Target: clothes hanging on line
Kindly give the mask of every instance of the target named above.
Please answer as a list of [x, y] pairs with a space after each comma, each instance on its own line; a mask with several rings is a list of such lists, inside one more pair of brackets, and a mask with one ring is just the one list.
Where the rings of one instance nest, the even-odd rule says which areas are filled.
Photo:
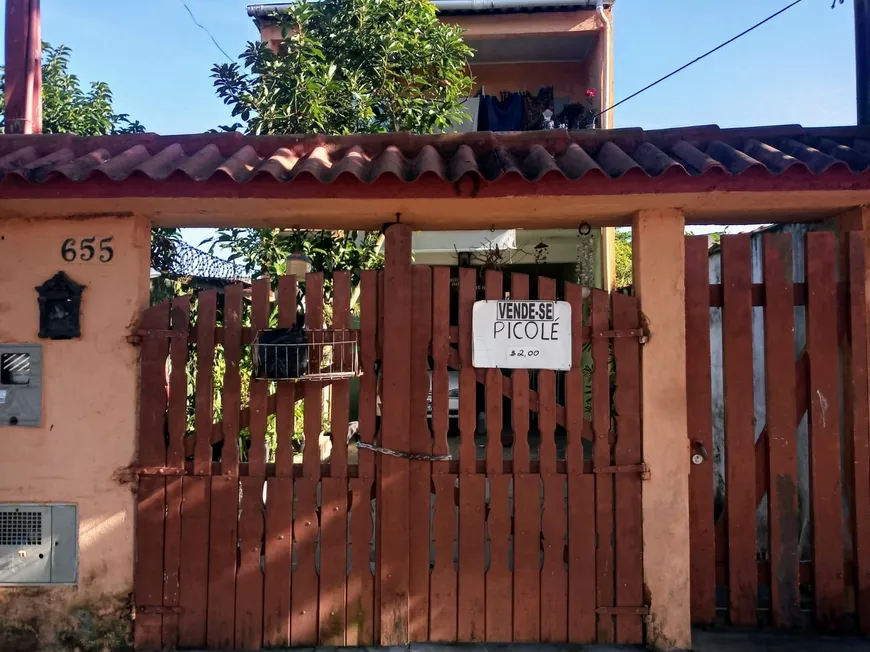
[[478, 127], [480, 131], [502, 132], [507, 131], [522, 131], [524, 122], [524, 103], [523, 96], [519, 93], [503, 93], [501, 98], [490, 96], [481, 97], [478, 119]]

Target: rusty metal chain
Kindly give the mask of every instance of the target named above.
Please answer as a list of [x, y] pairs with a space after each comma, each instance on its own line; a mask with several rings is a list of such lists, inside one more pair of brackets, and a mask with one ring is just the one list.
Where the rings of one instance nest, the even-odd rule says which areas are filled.
[[392, 449], [363, 442], [357, 442], [357, 447], [375, 452], [400, 458], [418, 461], [449, 461], [453, 459], [450, 454], [439, 455], [422, 453], [414, 453], [398, 451]]

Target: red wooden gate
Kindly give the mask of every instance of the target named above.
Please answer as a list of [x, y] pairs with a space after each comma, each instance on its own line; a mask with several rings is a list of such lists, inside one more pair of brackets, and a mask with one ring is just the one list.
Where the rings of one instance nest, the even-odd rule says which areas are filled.
[[[721, 283], [709, 283], [710, 253], [706, 237], [689, 237], [686, 242], [687, 358], [689, 436], [699, 456], [704, 451], [709, 460], [692, 466], [690, 480], [691, 598], [693, 624], [705, 625], [720, 621], [741, 626], [772, 625], [783, 628], [812, 626], [824, 631], [858, 630], [870, 635], [870, 442], [868, 438], [868, 408], [864, 244], [861, 232], [842, 235], [818, 231], [799, 241], [787, 233], [758, 234], [756, 250], [748, 234], [721, 237]], [[714, 382], [721, 369], [724, 383]]]
[[[640, 324], [637, 300], [547, 279], [488, 271], [480, 293], [475, 270], [411, 266], [409, 229], [388, 229], [386, 271], [361, 273], [358, 325], [352, 328], [350, 273], [334, 273], [331, 310], [324, 310], [323, 275], [310, 273], [305, 281], [305, 325], [311, 342], [346, 333], [359, 355], [359, 380], [335, 372], [337, 344], [327, 360], [314, 359], [318, 379], [295, 383], [250, 379], [251, 343], [264, 328], [291, 326], [296, 319], [296, 279], [284, 276], [277, 283], [277, 319], [271, 318], [269, 279], [204, 293], [151, 307], [141, 320], [142, 354], [136, 573], [136, 644], [139, 649], [183, 648], [238, 649], [284, 646], [401, 644], [409, 641], [642, 642], [645, 608], [642, 584], [640, 380]], [[476, 299], [564, 299], [572, 305], [573, 358], [570, 372], [478, 370], [472, 367], [471, 312]], [[350, 410], [358, 414], [359, 443], [346, 444]], [[324, 389], [329, 387], [329, 412], [324, 424]]]

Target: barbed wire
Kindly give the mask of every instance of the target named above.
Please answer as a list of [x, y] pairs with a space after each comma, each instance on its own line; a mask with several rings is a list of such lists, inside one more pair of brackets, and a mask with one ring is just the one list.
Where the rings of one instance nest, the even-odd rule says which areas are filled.
[[193, 277], [219, 279], [230, 281], [246, 281], [250, 279], [242, 267], [194, 247], [180, 240], [169, 238], [159, 234], [153, 234], [151, 246], [151, 267], [162, 274], [183, 277]]

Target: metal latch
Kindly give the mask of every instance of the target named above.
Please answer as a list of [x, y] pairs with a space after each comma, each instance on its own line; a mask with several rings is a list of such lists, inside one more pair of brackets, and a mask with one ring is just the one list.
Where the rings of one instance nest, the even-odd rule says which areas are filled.
[[708, 459], [708, 453], [703, 443], [699, 440], [695, 440], [693, 443], [694, 452], [691, 459], [693, 465], [699, 465]]
[[596, 474], [636, 473], [640, 474], [642, 480], [650, 480], [650, 468], [644, 463], [640, 464], [630, 465], [617, 465], [594, 468], [593, 471]]

